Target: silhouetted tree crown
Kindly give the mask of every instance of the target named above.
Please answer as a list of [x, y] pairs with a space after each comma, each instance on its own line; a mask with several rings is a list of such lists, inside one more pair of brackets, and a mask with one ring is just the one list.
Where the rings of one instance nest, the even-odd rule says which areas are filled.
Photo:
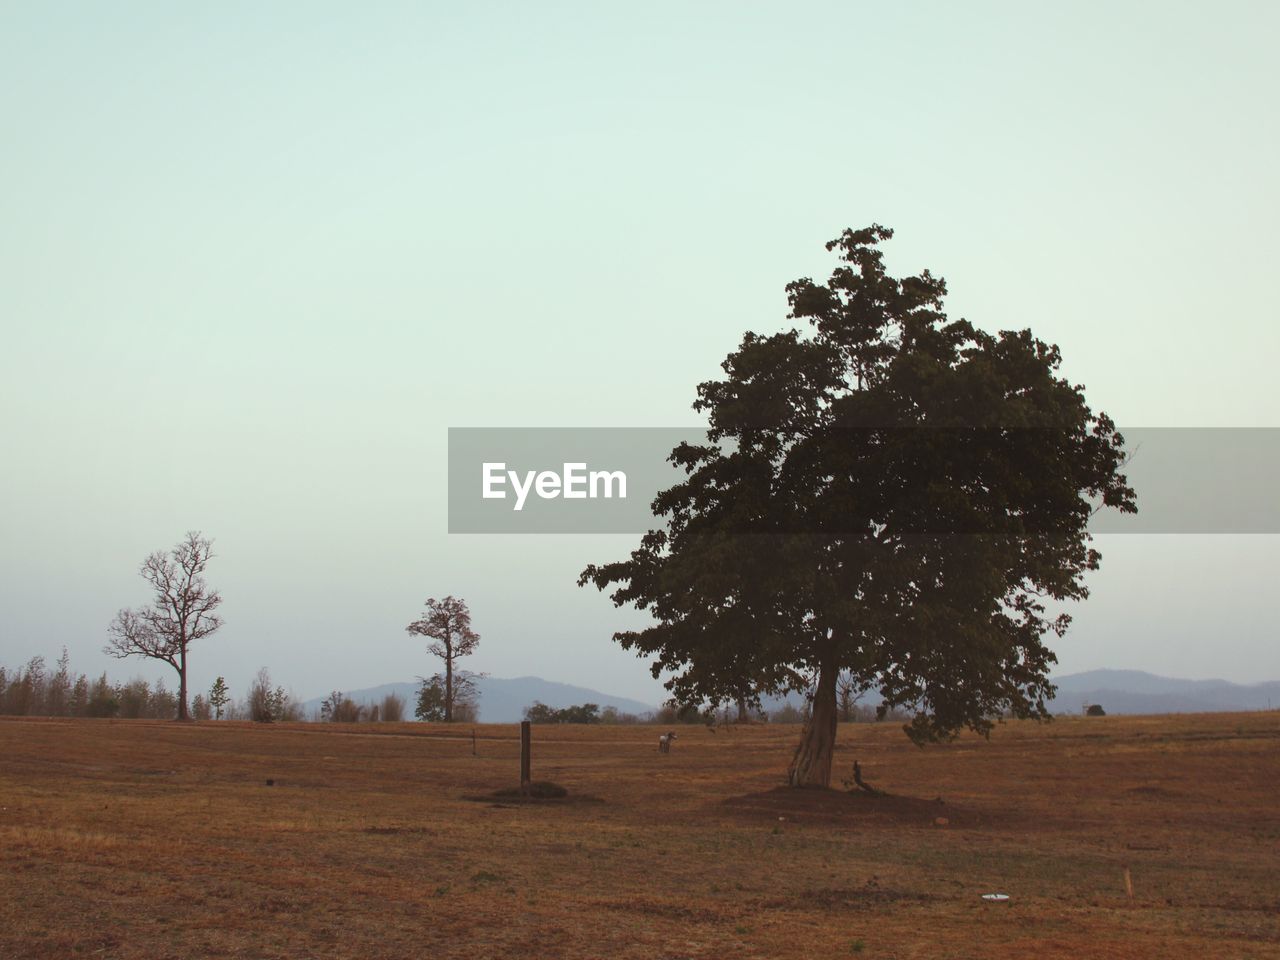
[[620, 645], [649, 658], [679, 702], [735, 702], [749, 693], [809, 689], [813, 712], [789, 772], [794, 785], [830, 785], [839, 680], [844, 675], [848, 697], [876, 688], [884, 699], [881, 710], [908, 706], [915, 716], [905, 730], [917, 742], [946, 738], [967, 727], [985, 733], [999, 715], [1045, 717], [1053, 655], [1042, 639], [1066, 630], [1069, 616], [1047, 612], [1046, 602], [1085, 598], [1084, 575], [1100, 563], [1086, 526], [1096, 508], [1136, 511], [1135, 496], [1122, 473], [1124, 441], [1107, 415], [1090, 411], [1082, 389], [1059, 376], [1060, 352], [1023, 329], [991, 335], [944, 313], [945, 282], [927, 272], [897, 280], [885, 271], [880, 246], [893, 232], [877, 225], [846, 232], [826, 246], [840, 258], [826, 284], [803, 278], [786, 286], [791, 317], [809, 325], [768, 336], [749, 333], [723, 363], [724, 378], [699, 384], [694, 408], [710, 420], [706, 444], [680, 444], [669, 457], [686, 476], [654, 499], [653, 511], [666, 524], [646, 534], [627, 560], [587, 567], [579, 579], [653, 614], [653, 626], [614, 634]]

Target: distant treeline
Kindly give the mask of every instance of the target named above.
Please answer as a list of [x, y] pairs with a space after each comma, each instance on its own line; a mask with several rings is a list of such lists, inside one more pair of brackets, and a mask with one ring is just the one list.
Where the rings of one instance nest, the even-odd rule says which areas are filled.
[[402, 722], [405, 718], [405, 701], [394, 693], [386, 694], [380, 703], [367, 704], [359, 704], [339, 691], [333, 691], [322, 703], [318, 719], [327, 722]]
[[0, 714], [26, 716], [83, 717], [121, 717], [171, 719], [177, 714], [177, 695], [158, 680], [154, 686], [139, 678], [125, 683], [111, 683], [105, 674], [94, 680], [70, 670], [68, 655], [65, 650], [52, 670], [48, 667], [43, 657], [34, 657], [25, 666], [15, 669], [0, 668]]
[[[656, 710], [639, 714], [624, 712], [612, 706], [601, 707], [593, 703], [557, 708], [536, 701], [524, 710], [524, 718], [534, 723], [654, 724], [664, 726], [683, 724], [723, 725], [738, 722], [756, 723], [803, 724], [809, 717], [808, 703], [801, 707], [785, 701], [772, 709], [743, 705], [742, 711], [734, 706], [723, 706], [716, 710], [668, 702]], [[838, 717], [841, 722], [876, 722], [879, 718], [875, 708], [854, 702], [841, 704]], [[909, 719], [909, 714], [904, 711], [890, 710], [883, 719], [898, 721]]]
[[[139, 677], [123, 682], [112, 682], [105, 673], [94, 679], [71, 670], [66, 648], [51, 669], [43, 656], [34, 657], [19, 669], [0, 667], [0, 715], [63, 717], [173, 719], [178, 716], [178, 696], [160, 678], [153, 683]], [[219, 677], [209, 692], [196, 694], [191, 701], [191, 716], [195, 719], [302, 720], [301, 707], [293, 696], [280, 687], [273, 685], [265, 667], [258, 674], [243, 698], [238, 701], [231, 696], [223, 678]]]
[[[161, 679], [152, 682], [139, 678], [113, 683], [105, 673], [94, 679], [71, 670], [66, 648], [51, 669], [40, 655], [18, 669], [0, 667], [0, 715], [66, 717], [174, 719], [178, 716], [178, 697]], [[241, 699], [235, 699], [221, 676], [208, 691], [194, 694], [189, 715], [195, 720], [312, 721], [335, 722], [400, 722], [406, 719], [406, 704], [401, 697], [390, 693], [378, 703], [358, 703], [339, 691], [331, 692], [316, 715], [304, 716], [300, 703], [285, 688], [275, 685], [263, 667]], [[714, 710], [669, 702], [654, 711], [638, 714], [591, 703], [558, 708], [536, 701], [524, 709], [524, 717], [534, 723], [621, 724], [724, 724], [735, 722], [804, 723], [809, 709], [785, 702], [769, 710], [756, 706], [725, 706]], [[417, 720], [441, 720], [439, 678], [423, 678], [414, 712]], [[454, 722], [477, 722], [479, 702], [470, 676], [459, 677], [459, 695], [454, 705]], [[842, 696], [838, 718], [845, 722], [874, 722], [877, 718], [875, 709]], [[892, 710], [884, 719], [905, 720], [909, 714]]]

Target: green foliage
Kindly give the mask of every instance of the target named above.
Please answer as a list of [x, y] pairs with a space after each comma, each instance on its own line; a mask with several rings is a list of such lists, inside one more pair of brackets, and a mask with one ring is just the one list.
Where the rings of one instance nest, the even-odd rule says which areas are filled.
[[58, 661], [56, 673], [49, 678], [48, 688], [45, 694], [45, 704], [46, 712], [52, 716], [58, 716], [67, 715], [71, 704], [73, 681], [70, 669], [69, 653], [64, 645]]
[[443, 678], [437, 675], [429, 679], [421, 677], [414, 714], [416, 719], [427, 722], [445, 722], [445, 694]]
[[562, 708], [554, 708], [536, 700], [531, 706], [524, 708], [524, 718], [533, 723], [569, 723], [592, 724], [602, 722], [599, 705], [590, 703]]
[[150, 689], [147, 680], [136, 678], [118, 687], [118, 697], [120, 708], [119, 716], [128, 719], [143, 717], [150, 697]]
[[212, 686], [208, 698], [208, 702], [214, 714], [214, 719], [223, 720], [225, 706], [230, 702], [230, 693], [223, 677], [219, 675]]
[[478, 675], [460, 671], [453, 676], [453, 700], [451, 712], [448, 705], [446, 679], [441, 673], [428, 678], [421, 678], [414, 713], [416, 719], [429, 722], [475, 722], [478, 715], [476, 679]]
[[632, 725], [642, 722], [641, 716], [623, 711], [613, 705], [601, 707], [599, 719], [602, 724], [613, 725]]
[[119, 706], [118, 716], [127, 719], [139, 718], [162, 719], [174, 719], [177, 715], [177, 697], [166, 688], [163, 680], [157, 680], [153, 687], [146, 679], [136, 678], [115, 687], [115, 698]]
[[264, 667], [260, 669], [250, 687], [246, 702], [246, 710], [251, 721], [266, 723], [281, 721], [293, 721], [301, 719], [301, 710], [295, 700], [280, 686], [273, 687], [268, 670]]
[[1088, 518], [1101, 505], [1132, 513], [1136, 499], [1123, 474], [1123, 439], [1105, 414], [1091, 412], [1080, 388], [1058, 375], [1060, 351], [1024, 330], [991, 334], [943, 313], [944, 281], [927, 272], [897, 280], [886, 273], [879, 247], [893, 232], [874, 226], [845, 233], [827, 246], [840, 259], [825, 285], [803, 278], [786, 287], [792, 317], [811, 326], [766, 336], [749, 333], [723, 363], [724, 378], [699, 384], [694, 408], [710, 418], [706, 443], [677, 446], [670, 458], [686, 475], [653, 501], [661, 524], [623, 561], [586, 567], [578, 581], [610, 592], [615, 605], [635, 605], [655, 618], [651, 627], [614, 634], [622, 647], [652, 658], [652, 674], [673, 673], [667, 685], [679, 703], [729, 703], [751, 693], [814, 689], [818, 781], [829, 777], [838, 677], [847, 677], [855, 693], [878, 689], [882, 712], [902, 706], [914, 714], [906, 732], [918, 742], [947, 738], [966, 727], [985, 733], [998, 716], [1043, 717], [1053, 689], [1047, 673], [1056, 659], [1043, 640], [1066, 630], [1070, 618], [1049, 613], [1045, 604], [1087, 597], [1084, 576], [1100, 564], [1087, 532]]
[[90, 686], [86, 708], [86, 716], [100, 718], [116, 717], [119, 713], [120, 705], [118, 696], [104, 673]]
[[586, 703], [579, 705], [573, 705], [563, 708], [558, 711], [560, 722], [568, 723], [591, 724], [600, 722], [599, 709], [598, 705], [593, 703]]
[[301, 719], [301, 711], [300, 706], [292, 696], [281, 686], [277, 686], [272, 692], [269, 699], [270, 708], [272, 713], [272, 719], [279, 721], [296, 721]]
[[694, 703], [680, 703], [672, 699], [661, 705], [652, 717], [652, 722], [662, 725], [683, 724], [705, 724], [714, 723], [715, 712], [713, 707], [702, 707]]
[[1092, 717], [1099, 717], [1106, 716], [1106, 710], [1099, 704], [1092, 704], [1087, 707], [1086, 711], [1086, 715]]
[[90, 687], [87, 677], [81, 673], [74, 682], [68, 708], [68, 716], [83, 716], [87, 715]]
[[38, 715], [44, 712], [46, 668], [44, 657], [36, 656], [31, 659], [24, 668], [20, 668], [7, 678], [3, 691], [3, 712], [12, 715]]

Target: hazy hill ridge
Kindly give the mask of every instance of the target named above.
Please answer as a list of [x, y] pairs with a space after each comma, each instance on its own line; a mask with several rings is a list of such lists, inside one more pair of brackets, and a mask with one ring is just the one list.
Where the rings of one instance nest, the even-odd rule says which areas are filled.
[[[588, 688], [546, 680], [538, 677], [527, 676], [514, 678], [480, 677], [475, 681], [479, 692], [479, 715], [482, 722], [497, 723], [514, 722], [523, 719], [523, 710], [536, 700], [553, 707], [560, 708], [586, 703], [595, 703], [601, 707], [612, 706], [625, 713], [644, 714], [656, 709], [654, 705], [623, 697], [615, 696]], [[386, 694], [395, 693], [406, 701], [406, 719], [412, 719], [419, 684], [415, 681], [393, 683], [357, 690], [342, 690], [344, 694], [358, 703], [379, 703]], [[309, 716], [319, 711], [323, 697], [316, 697], [303, 703], [304, 715]]]
[[1139, 714], [1262, 710], [1280, 706], [1280, 681], [1244, 685], [1218, 679], [1192, 680], [1163, 677], [1142, 671], [1101, 669], [1055, 678], [1059, 690], [1051, 708], [1058, 713], [1078, 712], [1084, 702], [1101, 704], [1109, 713]]
[[[1079, 713], [1083, 704], [1100, 703], [1108, 713], [1142, 714], [1262, 710], [1280, 706], [1280, 681], [1244, 685], [1222, 680], [1190, 680], [1164, 677], [1142, 671], [1100, 669], [1054, 678], [1059, 691], [1050, 709], [1059, 714]], [[657, 709], [654, 705], [584, 687], [528, 676], [513, 678], [481, 677], [477, 682], [480, 694], [479, 709], [481, 722], [514, 722], [522, 719], [524, 708], [536, 701], [558, 708], [589, 702], [616, 708], [624, 713], [643, 714]], [[342, 692], [359, 703], [378, 703], [387, 693], [398, 693], [408, 704], [407, 716], [411, 719], [418, 686], [417, 682], [401, 682]], [[304, 702], [304, 715], [318, 713], [323, 696]], [[772, 698], [764, 706], [775, 709], [784, 701]], [[786, 699], [798, 707], [804, 701], [796, 694]], [[878, 698], [868, 697], [863, 702], [874, 704]]]

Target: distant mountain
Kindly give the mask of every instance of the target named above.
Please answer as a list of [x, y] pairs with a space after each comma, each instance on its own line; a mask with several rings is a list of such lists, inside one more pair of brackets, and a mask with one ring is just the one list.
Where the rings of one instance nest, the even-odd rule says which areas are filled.
[[1054, 678], [1059, 691], [1050, 708], [1057, 713], [1079, 712], [1084, 704], [1099, 704], [1109, 713], [1140, 714], [1261, 710], [1280, 706], [1280, 681], [1243, 685], [1221, 680], [1189, 680], [1164, 677], [1141, 671], [1101, 669]]
[[[592, 689], [527, 676], [516, 678], [481, 677], [476, 680], [479, 696], [479, 720], [488, 723], [516, 722], [523, 719], [523, 710], [535, 701], [559, 708], [593, 702], [601, 707], [612, 706], [624, 713], [643, 714], [656, 710], [655, 706], [627, 698], [615, 696]], [[343, 690], [343, 694], [359, 704], [378, 704], [387, 694], [395, 693], [406, 702], [406, 718], [411, 719], [419, 685], [415, 682], [400, 682], [357, 690]], [[324, 697], [318, 697], [303, 703], [304, 716], [317, 715]]]
[[[1084, 704], [1101, 704], [1108, 714], [1148, 714], [1246, 711], [1280, 708], [1280, 682], [1268, 682], [1248, 685], [1235, 684], [1224, 680], [1189, 680], [1164, 677], [1142, 671], [1101, 669], [1051, 678], [1058, 688], [1057, 696], [1050, 704], [1050, 711], [1059, 714], [1081, 713]], [[804, 703], [804, 695], [793, 693], [783, 697], [764, 698], [762, 704], [767, 712], [775, 710], [787, 703], [800, 708]], [[860, 704], [874, 707], [882, 701], [877, 692], [871, 690], [861, 699]]]
[[[1246, 711], [1280, 708], [1280, 681], [1243, 685], [1221, 680], [1191, 680], [1168, 678], [1141, 671], [1100, 669], [1053, 678], [1059, 690], [1049, 709], [1058, 714], [1079, 713], [1085, 704], [1100, 704], [1110, 714], [1139, 714]], [[536, 701], [558, 708], [587, 703], [612, 706], [622, 712], [640, 715], [656, 710], [656, 706], [627, 698], [614, 696], [597, 690], [527, 676], [515, 678], [482, 677], [478, 679], [480, 720], [491, 723], [515, 722], [523, 719], [523, 709]], [[342, 692], [359, 704], [378, 703], [389, 693], [395, 693], [405, 700], [409, 719], [416, 700], [418, 685], [415, 681]], [[788, 703], [800, 709], [805, 703], [803, 694], [793, 693], [783, 697], [763, 698], [765, 711], [773, 711]], [[323, 698], [316, 698], [303, 703], [304, 716], [318, 714]], [[869, 707], [878, 704], [881, 698], [871, 692], [860, 701]]]

